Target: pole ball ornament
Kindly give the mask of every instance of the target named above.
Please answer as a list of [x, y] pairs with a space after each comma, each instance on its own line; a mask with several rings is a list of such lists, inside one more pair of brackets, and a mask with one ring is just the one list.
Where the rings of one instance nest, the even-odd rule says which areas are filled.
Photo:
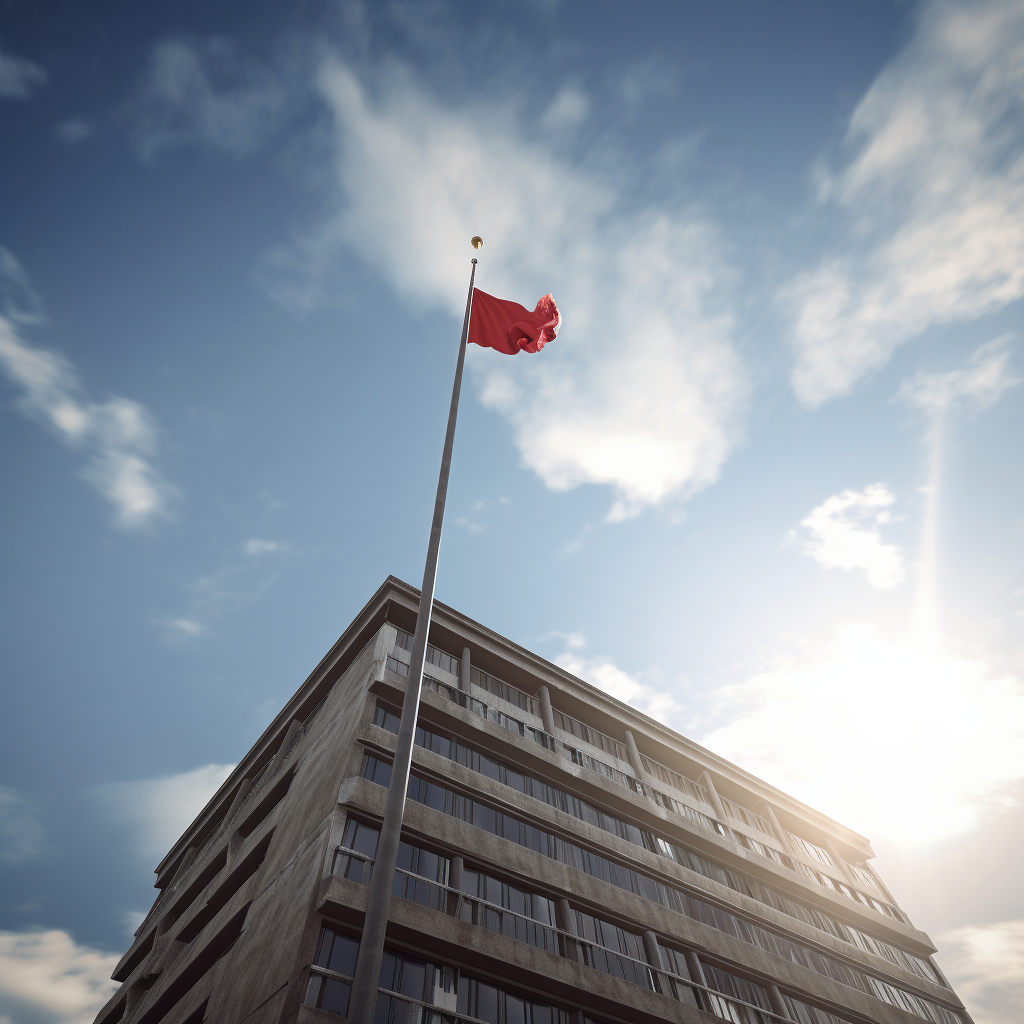
[[481, 249], [484, 243], [482, 237], [476, 235], [471, 240], [471, 244], [474, 249]]

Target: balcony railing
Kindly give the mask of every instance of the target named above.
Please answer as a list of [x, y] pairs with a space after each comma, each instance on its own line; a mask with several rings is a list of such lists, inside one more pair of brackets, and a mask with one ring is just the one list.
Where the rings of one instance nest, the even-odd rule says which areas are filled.
[[629, 757], [625, 744], [601, 732], [558, 710], [554, 710], [553, 714], [556, 727], [610, 754], [620, 760], [628, 763]]
[[[425, 907], [574, 961], [630, 983], [699, 1007], [735, 1024], [767, 1024], [771, 1021], [791, 1022], [784, 1016], [696, 982], [588, 939], [401, 868], [396, 868], [393, 893]], [[436, 1020], [476, 1023], [477, 1019], [425, 1003], [381, 988], [381, 993], [429, 1010]], [[337, 847], [335, 869], [343, 862], [347, 867], [353, 859], [372, 864], [373, 858], [344, 847]], [[314, 965], [310, 974], [351, 984], [351, 978]]]

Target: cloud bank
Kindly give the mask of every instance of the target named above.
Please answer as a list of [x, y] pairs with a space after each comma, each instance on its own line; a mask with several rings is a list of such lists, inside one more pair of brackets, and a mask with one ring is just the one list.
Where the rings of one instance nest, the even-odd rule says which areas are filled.
[[99, 1010], [119, 986], [109, 978], [120, 958], [117, 954], [108, 954], [76, 943], [67, 932], [58, 930], [21, 933], [0, 932], [0, 1020], [14, 1024], [91, 1024]]
[[1024, 920], [1017, 919], [981, 926], [969, 926], [949, 931], [938, 937], [939, 959], [954, 988], [967, 1005], [976, 1024], [1015, 1024], [1019, 1021], [1021, 1008], [1024, 1004]]
[[805, 534], [804, 551], [822, 566], [845, 570], [860, 569], [865, 572], [870, 583], [880, 589], [893, 589], [904, 580], [902, 554], [896, 545], [883, 543], [878, 527], [890, 520], [889, 508], [897, 498], [881, 483], [875, 483], [859, 492], [849, 489], [830, 497], [800, 522]]
[[816, 269], [793, 280], [782, 295], [794, 321], [792, 343], [797, 358], [791, 382], [799, 399], [810, 407], [849, 392], [862, 377], [885, 364], [898, 346], [931, 326], [992, 313], [1024, 295], [1024, 6], [1012, 0], [992, 0], [986, 3], [935, 2], [922, 8], [915, 37], [878, 77], [852, 115], [845, 143], [852, 155], [845, 169], [822, 177], [822, 196], [847, 214], [852, 229], [848, 246], [827, 256]]

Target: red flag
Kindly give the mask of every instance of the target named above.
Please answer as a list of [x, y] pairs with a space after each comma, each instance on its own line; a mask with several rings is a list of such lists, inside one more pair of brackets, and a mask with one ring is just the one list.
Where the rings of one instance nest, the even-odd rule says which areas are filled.
[[533, 353], [541, 351], [544, 345], [555, 338], [561, 322], [560, 313], [550, 293], [540, 299], [532, 312], [514, 301], [499, 299], [475, 287], [468, 342], [485, 347], [490, 347], [506, 354], [515, 355], [522, 351]]

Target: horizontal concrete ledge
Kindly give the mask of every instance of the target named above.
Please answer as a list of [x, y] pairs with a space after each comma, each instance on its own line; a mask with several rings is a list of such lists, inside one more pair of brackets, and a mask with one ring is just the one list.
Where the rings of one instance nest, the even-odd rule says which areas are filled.
[[[479, 976], [493, 979], [544, 1000], [564, 1004], [568, 1002], [599, 1014], [621, 1017], [626, 1009], [631, 1022], [646, 1024], [669, 1021], [681, 1024], [706, 1024], [719, 1018], [671, 999], [544, 950], [473, 925], [399, 897], [392, 897], [387, 934], [389, 942], [428, 957], [432, 953], [460, 964]], [[331, 878], [321, 885], [316, 911], [326, 917], [361, 928], [364, 915], [368, 888], [345, 879]]]
[[[752, 971], [757, 976], [773, 978], [795, 993], [803, 992], [825, 1007], [853, 1010], [880, 1024], [921, 1024], [921, 1019], [800, 965], [765, 952], [761, 948], [570, 867], [422, 805], [410, 802], [406, 807], [404, 828], [413, 841], [464, 852], [465, 856], [493, 866], [514, 881], [543, 880], [543, 889], [569, 894], [578, 907], [637, 930], [650, 929], [682, 945]], [[902, 981], [906, 973], [885, 963], [890, 969], [881, 973], [897, 982], [959, 1010], [961, 1004], [951, 992], [917, 980], [917, 985]], [[349, 795], [350, 806], [357, 808], [383, 807], [384, 789], [359, 778]], [[869, 956], [850, 946], [845, 958], [866, 965]], [[774, 926], [780, 931], [802, 936], [802, 928]], [[840, 945], [839, 940], [828, 942], [814, 943], [827, 949]]]

